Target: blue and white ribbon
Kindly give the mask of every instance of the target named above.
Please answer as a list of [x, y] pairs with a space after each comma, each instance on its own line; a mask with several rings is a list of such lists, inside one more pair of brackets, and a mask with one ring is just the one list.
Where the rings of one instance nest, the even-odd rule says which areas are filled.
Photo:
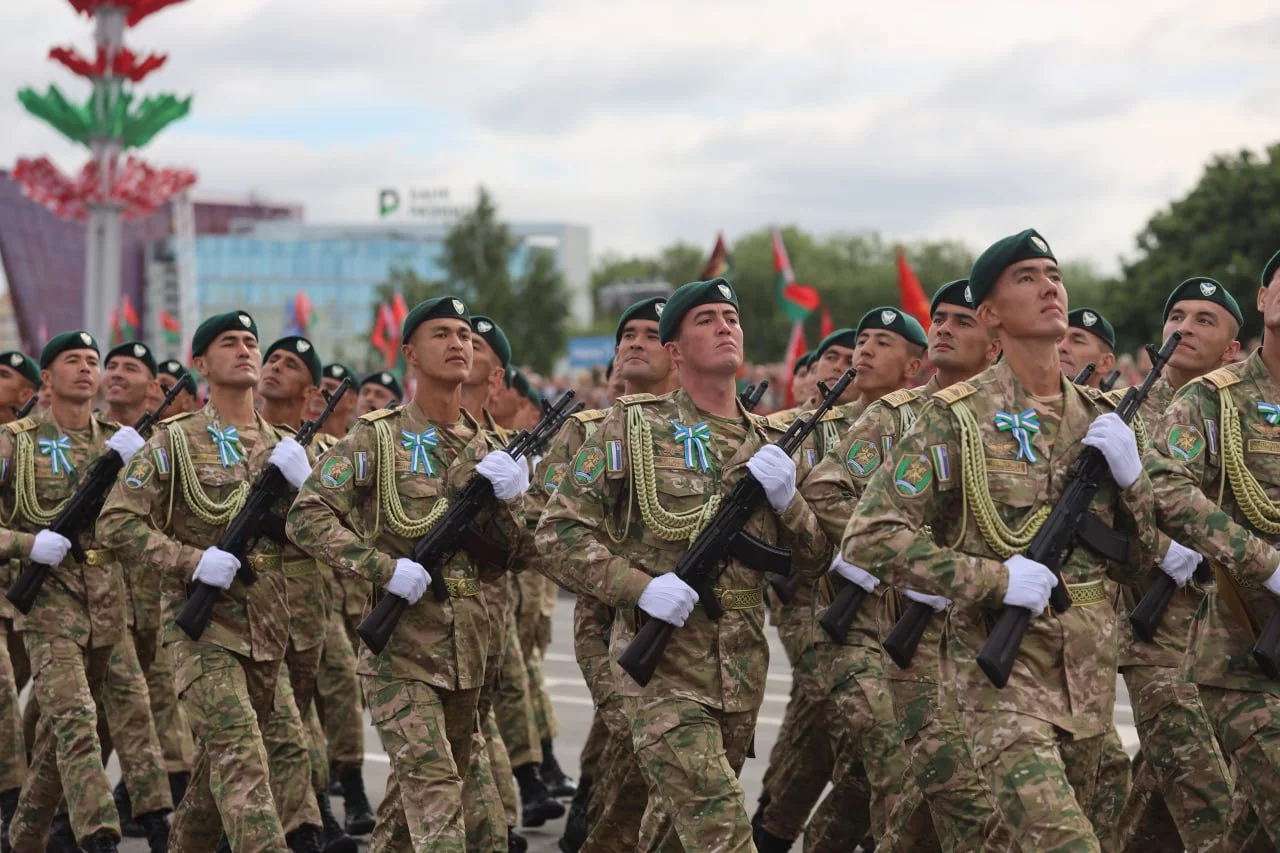
[[1257, 405], [1258, 412], [1265, 417], [1266, 422], [1271, 425], [1280, 425], [1280, 405], [1266, 402], [1258, 402]]
[[429, 428], [420, 433], [413, 433], [402, 429], [402, 446], [411, 452], [411, 458], [410, 469], [411, 473], [425, 472], [427, 476], [435, 476], [429, 448], [437, 447], [439, 442], [436, 428]]
[[1039, 432], [1040, 426], [1037, 413], [1031, 407], [1019, 413], [1014, 415], [1003, 411], [998, 411], [995, 416], [994, 423], [999, 431], [1010, 431], [1018, 444], [1018, 452], [1017, 459], [1035, 463], [1037, 459], [1032, 449], [1031, 436]]
[[711, 437], [707, 422], [700, 422], [690, 427], [673, 420], [674, 437], [677, 442], [683, 445], [685, 466], [690, 469], [695, 468], [695, 453], [697, 466], [702, 472], [707, 472], [710, 467], [707, 455], [707, 443]]
[[64, 475], [74, 470], [74, 466], [70, 462], [66, 454], [71, 448], [71, 443], [69, 437], [64, 434], [55, 439], [42, 438], [37, 441], [41, 455], [50, 456], [52, 473], [56, 475], [60, 474]]
[[239, 446], [238, 429], [233, 425], [220, 430], [211, 424], [206, 427], [218, 450], [221, 467], [228, 468], [238, 463], [243, 459]]

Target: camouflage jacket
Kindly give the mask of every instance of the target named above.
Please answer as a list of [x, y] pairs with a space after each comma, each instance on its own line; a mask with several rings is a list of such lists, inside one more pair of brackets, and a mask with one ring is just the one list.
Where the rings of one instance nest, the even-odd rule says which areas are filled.
[[[238, 431], [238, 439], [221, 443], [212, 432], [224, 430], [219, 413], [211, 404], [196, 412], [179, 415], [162, 422], [145, 446], [134, 456], [110, 495], [98, 522], [99, 534], [123, 559], [147, 564], [160, 573], [164, 643], [187, 637], [174, 622], [192, 587], [190, 579], [205, 549], [215, 545], [238, 509], [253, 480], [267, 466], [272, 447], [289, 433], [255, 415], [255, 427]], [[247, 588], [237, 579], [228, 590], [221, 592], [201, 641], [211, 643], [259, 661], [282, 659], [289, 632], [289, 605], [283, 564], [307, 559], [296, 547], [284, 547], [263, 535], [249, 556], [259, 578]], [[273, 510], [282, 516], [289, 504], [288, 496], [280, 498]], [[179, 682], [197, 673], [176, 673]]]
[[[323, 563], [317, 563], [327, 569], [330, 585], [330, 596], [333, 609], [344, 616], [357, 618], [365, 611], [371, 592], [371, 584], [363, 578], [347, 572], [337, 571]], [[327, 460], [327, 454], [341, 439], [327, 433], [318, 433], [313, 442], [321, 463]]]
[[[59, 507], [75, 493], [95, 460], [105, 452], [105, 442], [120, 427], [94, 413], [86, 430], [64, 433], [54, 421], [51, 409], [38, 409], [28, 418], [0, 426], [0, 520], [0, 557], [16, 560], [14, 578], [28, 562], [34, 534], [48, 527]], [[5, 601], [0, 615], [15, 619], [19, 631], [50, 634], [73, 640], [85, 648], [112, 646], [122, 638], [127, 622], [128, 600], [119, 556], [105, 549], [92, 531], [80, 541], [90, 560], [79, 565], [70, 554], [49, 574], [29, 614], [23, 617]]]
[[[444, 425], [429, 421], [414, 401], [401, 408], [380, 410], [363, 416], [305, 482], [287, 518], [288, 535], [309, 554], [339, 570], [358, 575], [372, 582], [375, 603], [394, 573], [397, 558], [409, 555], [417, 538], [430, 528], [424, 523], [433, 510], [440, 511], [473, 477], [476, 464], [498, 445], [464, 410], [458, 424]], [[447, 690], [482, 687], [491, 634], [490, 616], [479, 594], [483, 580], [506, 579], [503, 566], [483, 566], [461, 548], [447, 562], [427, 571], [443, 573], [451, 588], [449, 599], [439, 603], [429, 591], [415, 604], [407, 608], [385, 649], [376, 657], [363, 648], [359, 666], [364, 674], [419, 681]], [[512, 505], [496, 501], [475, 520], [484, 534], [504, 544], [514, 553], [520, 541], [519, 520]], [[407, 535], [415, 523], [423, 532]]]
[[[1100, 734], [1112, 726], [1118, 646], [1115, 589], [1107, 571], [1115, 572], [1117, 581], [1133, 581], [1151, 565], [1156, 545], [1154, 495], [1145, 475], [1123, 493], [1108, 476], [1103, 482], [1090, 509], [1101, 521], [1130, 534], [1130, 558], [1123, 564], [1109, 564], [1084, 547], [1075, 548], [1061, 569], [1074, 603], [1061, 616], [1050, 612], [1032, 617], [1005, 690], [992, 686], [975, 662], [988, 633], [991, 615], [1000, 609], [1006, 589], [1005, 556], [1025, 550], [1025, 546], [998, 553], [979, 527], [979, 512], [986, 526], [997, 522], [1016, 531], [1039, 511], [1047, 512], [1059, 498], [1068, 469], [1083, 449], [1082, 440], [1092, 420], [1111, 406], [1062, 379], [1062, 397], [1039, 404], [1020, 387], [1007, 363], [1001, 363], [972, 379], [936, 393], [871, 477], [845, 531], [842, 547], [845, 558], [897, 586], [952, 598], [945, 625], [940, 681], [942, 692], [968, 711], [1028, 714], [1082, 738]], [[1025, 434], [1032, 456], [1027, 458], [1012, 432], [996, 427], [997, 412], [1024, 414], [1035, 410], [1040, 427]], [[962, 452], [962, 436], [969, 436], [968, 452]]]
[[[516, 596], [515, 579], [509, 575], [489, 577], [481, 587], [480, 599], [488, 615], [490, 630], [488, 645], [488, 656], [500, 656], [504, 653], [509, 621], [514, 619]], [[490, 446], [496, 450], [506, 446], [510, 440], [509, 432], [496, 422], [489, 411], [485, 409], [478, 420], [487, 436]], [[517, 519], [523, 528], [527, 527], [527, 517], [523, 513], [523, 501]], [[511, 561], [511, 567], [515, 568], [521, 560], [517, 557]], [[521, 464], [527, 464], [527, 460], [521, 460]]]
[[1265, 523], [1267, 518], [1242, 507], [1242, 494], [1249, 496], [1252, 507], [1280, 500], [1280, 424], [1271, 424], [1266, 408], [1280, 401], [1280, 386], [1256, 352], [1243, 362], [1224, 367], [1187, 384], [1177, 392], [1152, 436], [1145, 463], [1157, 494], [1160, 525], [1185, 546], [1194, 548], [1214, 563], [1216, 582], [1195, 617], [1186, 662], [1188, 677], [1196, 683], [1236, 690], [1264, 692], [1280, 695], [1280, 684], [1265, 678], [1250, 654], [1257, 635], [1277, 605], [1276, 599], [1262, 586], [1280, 564], [1280, 534], [1262, 533], [1251, 518]]
[[[651, 520], [682, 513], [690, 523], [713, 496], [725, 496], [746, 471], [746, 461], [768, 441], [764, 427], [740, 408], [737, 419], [716, 418], [699, 411], [685, 391], [680, 390], [664, 396], [633, 395], [620, 398], [589, 442], [582, 447], [545, 508], [536, 537], [541, 552], [563, 551], [565, 559], [545, 565], [556, 581], [577, 594], [592, 595], [617, 610], [610, 638], [611, 650], [619, 653], [636, 634], [636, 604], [652, 577], [672, 570], [688, 546], [691, 535], [673, 533], [677, 525], [668, 518], [655, 526]], [[633, 696], [674, 695], [727, 711], [756, 710], [763, 698], [768, 656], [761, 605], [763, 577], [734, 559], [729, 561], [716, 585], [727, 612], [716, 622], [697, 607], [683, 628], [676, 631], [650, 683], [642, 688], [618, 669], [613, 670], [618, 693]], [[807, 504], [798, 495], [779, 517], [766, 506], [753, 515], [746, 528], [764, 541], [792, 547], [792, 570], [814, 575], [822, 570], [830, 546]], [[681, 443], [675, 435], [687, 430], [691, 436]], [[653, 473], [647, 488], [636, 480]]]

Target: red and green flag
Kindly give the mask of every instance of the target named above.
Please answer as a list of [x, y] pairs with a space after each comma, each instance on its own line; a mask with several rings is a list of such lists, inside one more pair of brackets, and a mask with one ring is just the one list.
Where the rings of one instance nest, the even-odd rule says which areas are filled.
[[922, 288], [913, 270], [906, 259], [903, 248], [899, 246], [896, 251], [896, 257], [900, 295], [900, 305], [903, 311], [918, 320], [924, 329], [928, 330], [930, 326], [929, 300], [925, 296]]
[[130, 299], [126, 296], [123, 300], [120, 315], [120, 325], [119, 332], [121, 337], [117, 344], [127, 341], [136, 340], [140, 329], [140, 319]]
[[780, 232], [774, 228], [773, 235], [773, 250], [776, 279], [776, 292], [784, 314], [793, 322], [802, 322], [820, 305], [820, 296], [814, 288], [796, 283], [794, 274]]
[[159, 319], [164, 340], [168, 345], [177, 345], [180, 340], [181, 327], [177, 318], [165, 311], [159, 311]]

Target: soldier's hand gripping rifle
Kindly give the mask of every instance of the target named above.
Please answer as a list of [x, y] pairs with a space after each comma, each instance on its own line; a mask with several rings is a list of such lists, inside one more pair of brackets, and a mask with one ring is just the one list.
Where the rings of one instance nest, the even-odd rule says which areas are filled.
[[[108, 450], [89, 467], [84, 481], [49, 526], [50, 530], [70, 540], [72, 556], [79, 562], [84, 563], [86, 556], [80, 541], [82, 534], [93, 527], [109, 493], [125, 463], [123, 458], [116, 450]], [[32, 562], [26, 566], [7, 592], [6, 597], [21, 613], [28, 614], [52, 568], [48, 565]], [[172, 389], [155, 410], [144, 413], [133, 427], [144, 440], [150, 435], [153, 427], [176, 396], [178, 391]], [[34, 395], [22, 409], [27, 410], [34, 405], [36, 399]]]
[[[1110, 469], [1100, 449], [1086, 446], [1068, 473], [1061, 496], [1034, 537], [1026, 553], [1026, 557], [1045, 566], [1057, 576], [1058, 582], [1051, 593], [1050, 603], [1057, 614], [1070, 608], [1070, 599], [1061, 572], [1061, 567], [1072, 548], [1088, 513], [1088, 507]], [[1002, 608], [977, 658], [979, 665], [994, 685], [1000, 688], [1006, 686], [1016, 655], [1032, 614], [1027, 608], [1007, 605]], [[1141, 384], [1128, 389], [1115, 411], [1126, 424], [1132, 421], [1181, 339], [1181, 334], [1175, 331], [1164, 343], [1158, 352], [1148, 345], [1152, 366]]]
[[[235, 556], [241, 562], [236, 577], [247, 587], [256, 582], [257, 576], [249, 562], [248, 555], [260, 537], [267, 534], [272, 522], [271, 508], [279, 498], [291, 491], [292, 487], [279, 468], [269, 463], [258, 475], [245, 499], [245, 503], [218, 539], [216, 547]], [[218, 586], [196, 581], [175, 621], [192, 640], [199, 640], [209, 621], [222, 590]], [[294, 437], [300, 446], [308, 446], [327, 420], [345, 393], [354, 387], [351, 377], [346, 377], [336, 389], [328, 395], [326, 405], [316, 419], [304, 422]], [[182, 383], [175, 383], [174, 389], [182, 388]]]
[[[492, 483], [477, 473], [462, 488], [438, 522], [413, 545], [409, 558], [422, 566], [430, 574], [433, 597], [438, 601], [445, 601], [450, 597], [444, 575], [444, 565], [460, 547], [467, 547], [468, 539], [477, 533], [472, 522], [481, 511], [491, 506], [495, 498]], [[357, 634], [375, 655], [382, 652], [402, 615], [409, 605], [406, 599], [384, 591], [379, 601], [357, 627]], [[550, 440], [559, 430], [572, 411], [574, 391], [565, 392], [554, 404], [544, 410], [542, 416], [532, 429], [515, 437], [504, 450], [517, 461]]]
[[[899, 668], [906, 669], [910, 667], [912, 660], [930, 620], [936, 614], [931, 606], [920, 602], [910, 601], [906, 609], [885, 638], [883, 645], [884, 649]], [[1097, 366], [1090, 361], [1072, 381], [1077, 385], [1084, 385], [1089, 379]]]
[[[748, 471], [734, 487], [717, 512], [679, 560], [674, 570], [677, 576], [697, 592], [701, 603], [708, 616], [716, 620], [724, 614], [712, 587], [727, 564], [746, 523], [766, 499], [763, 487]], [[675, 629], [672, 624], [656, 618], [648, 618], [621, 654], [617, 662], [639, 685], [646, 685], [651, 678]], [[795, 421], [775, 444], [789, 456], [793, 455], [827, 412], [832, 408], [854, 378], [854, 371], [848, 370], [809, 417]]]

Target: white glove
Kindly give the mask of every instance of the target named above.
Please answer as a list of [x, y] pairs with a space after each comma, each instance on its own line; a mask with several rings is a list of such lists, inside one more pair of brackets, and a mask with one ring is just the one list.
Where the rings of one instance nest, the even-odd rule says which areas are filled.
[[1278, 568], [1264, 584], [1267, 590], [1271, 592], [1273, 595], [1280, 596], [1280, 568]]
[[1036, 614], [1043, 613], [1047, 607], [1051, 591], [1058, 583], [1056, 575], [1043, 565], [1021, 555], [1015, 555], [1004, 562], [1008, 575], [1007, 589], [1003, 601], [1006, 605], [1022, 607]]
[[516, 460], [504, 451], [496, 451], [485, 456], [476, 466], [477, 473], [489, 480], [493, 487], [495, 496], [500, 500], [507, 502], [514, 500], [528, 490], [530, 479], [527, 465]]
[[192, 580], [204, 583], [225, 590], [230, 587], [240, 566], [239, 560], [234, 555], [215, 547], [210, 547], [204, 551], [192, 576]]
[[1127, 489], [1137, 481], [1142, 471], [1142, 465], [1133, 431], [1116, 413], [1110, 412], [1099, 417], [1092, 422], [1083, 441], [1085, 445], [1099, 449], [1105, 457], [1113, 477], [1118, 485], [1123, 489]]
[[1161, 570], [1174, 580], [1179, 588], [1183, 587], [1192, 576], [1200, 561], [1200, 553], [1180, 545], [1177, 541], [1170, 540], [1169, 546], [1160, 566]]
[[311, 473], [311, 465], [307, 457], [305, 449], [294, 439], [290, 437], [284, 437], [274, 446], [268, 462], [279, 469], [293, 488], [299, 489]]
[[104, 443], [109, 450], [115, 450], [126, 464], [145, 445], [145, 441], [132, 426], [123, 426]]
[[415, 604], [422, 597], [430, 583], [431, 579], [429, 574], [422, 565], [407, 558], [398, 558], [396, 564], [395, 569], [391, 579], [385, 587], [388, 592], [406, 600], [411, 604]]
[[941, 612], [952, 604], [951, 600], [942, 596], [925, 594], [910, 590], [903, 590], [904, 596], [912, 601], [924, 604], [930, 607], [936, 612]]
[[32, 562], [48, 566], [55, 566], [60, 564], [70, 550], [71, 542], [66, 537], [47, 529], [43, 529], [36, 534], [31, 550], [30, 558]]
[[838, 552], [828, 570], [835, 573], [869, 593], [873, 592], [880, 582], [876, 577], [844, 559]]
[[639, 608], [654, 617], [677, 627], [682, 627], [698, 602], [697, 593], [674, 573], [666, 573], [656, 577], [645, 587], [638, 601]]
[[782, 514], [790, 504], [796, 492], [796, 466], [794, 461], [780, 448], [775, 445], [766, 445], [755, 452], [747, 462], [747, 468], [763, 487], [767, 498], [775, 513]]

